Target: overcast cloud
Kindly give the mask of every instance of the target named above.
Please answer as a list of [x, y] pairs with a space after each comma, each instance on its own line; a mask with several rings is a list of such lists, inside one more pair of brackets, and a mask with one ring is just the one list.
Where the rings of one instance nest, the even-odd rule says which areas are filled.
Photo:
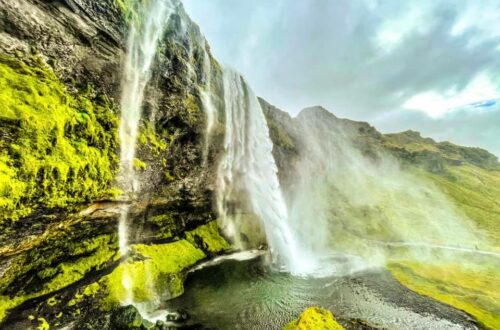
[[[322, 105], [338, 116], [358, 120], [368, 121], [384, 132], [414, 129], [439, 140], [449, 140], [459, 144], [484, 147], [500, 155], [500, 17], [500, 2], [493, 0], [448, 1], [304, 0], [254, 0], [250, 1], [218, 0], [184, 0], [187, 11], [200, 26], [208, 40], [216, 57], [244, 74], [256, 92], [270, 102], [294, 115], [307, 106]], [[482, 101], [489, 101], [479, 105], [467, 106]]]

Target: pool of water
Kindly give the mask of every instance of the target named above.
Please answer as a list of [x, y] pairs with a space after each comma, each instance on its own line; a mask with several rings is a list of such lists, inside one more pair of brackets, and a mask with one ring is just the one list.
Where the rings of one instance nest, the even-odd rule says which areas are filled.
[[[180, 328], [186, 327], [198, 329], [278, 329], [295, 318], [306, 308], [313, 305], [318, 305], [329, 309], [347, 329], [477, 329], [476, 323], [464, 313], [428, 298], [419, 295], [400, 285], [387, 271], [380, 269], [365, 269], [351, 274], [347, 273], [318, 277], [296, 277], [271, 269], [265, 261], [265, 256], [259, 255], [254, 258], [225, 258], [198, 268], [189, 274], [185, 283], [185, 293], [180, 297], [165, 302], [152, 316], [164, 315], [166, 311], [182, 311], [188, 318], [172, 324]], [[350, 262], [345, 256], [337, 257], [325, 261], [325, 270], [344, 266]]]

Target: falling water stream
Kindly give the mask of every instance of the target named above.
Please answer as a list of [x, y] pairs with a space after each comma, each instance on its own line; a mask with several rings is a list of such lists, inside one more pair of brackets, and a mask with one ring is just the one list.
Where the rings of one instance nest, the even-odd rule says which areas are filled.
[[217, 185], [217, 207], [224, 226], [231, 236], [236, 236], [238, 229], [237, 224], [231, 214], [234, 203], [247, 200], [252, 210], [261, 220], [265, 230], [269, 246], [272, 253], [273, 263], [282, 269], [295, 274], [307, 273], [312, 268], [314, 260], [306, 258], [302, 255], [293, 232], [289, 229], [287, 209], [280, 187], [277, 175], [277, 167], [272, 154], [272, 144], [269, 134], [267, 123], [259, 102], [253, 92], [239, 74], [226, 68], [223, 73], [223, 79], [225, 110], [225, 126], [224, 155], [219, 165]]
[[[123, 74], [121, 106], [121, 119], [119, 132], [121, 145], [120, 164], [120, 182], [125, 193], [129, 198], [133, 198], [133, 194], [138, 191], [139, 187], [134, 168], [134, 161], [136, 150], [136, 144], [145, 88], [151, 77], [151, 67], [155, 57], [158, 42], [166, 25], [172, 8], [168, 0], [151, 0], [142, 2], [138, 5], [137, 12], [132, 20], [130, 28]], [[119, 247], [121, 255], [126, 255], [129, 249], [128, 238], [128, 208], [121, 214], [119, 225]], [[133, 278], [126, 270], [122, 279], [124, 287], [127, 291], [127, 297], [123, 303], [133, 303], [133, 295], [130, 289]]]
[[204, 112], [206, 113], [207, 119], [205, 138], [205, 147], [204, 149], [203, 160], [206, 165], [208, 154], [208, 149], [210, 144], [210, 140], [213, 129], [217, 120], [217, 111], [213, 102], [212, 81], [212, 66], [210, 57], [208, 49], [208, 45], [206, 41], [204, 41], [203, 53], [203, 57], [204, 89], [200, 93], [201, 100], [203, 105]]

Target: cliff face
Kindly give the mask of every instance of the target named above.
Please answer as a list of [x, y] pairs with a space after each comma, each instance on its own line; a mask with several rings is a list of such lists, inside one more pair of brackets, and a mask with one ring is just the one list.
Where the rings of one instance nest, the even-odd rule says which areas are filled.
[[[203, 226], [215, 218], [212, 210], [213, 164], [221, 143], [221, 130], [214, 132], [205, 161], [205, 116], [200, 93], [210, 80], [215, 98], [221, 93], [221, 72], [197, 26], [191, 22], [179, 1], [171, 1], [173, 12], [159, 44], [152, 70], [154, 79], [147, 85], [138, 143], [136, 166], [142, 189], [134, 200], [119, 200], [120, 192], [116, 182], [119, 154], [118, 128], [121, 78], [129, 23], [138, 2], [116, 0], [96, 1], [84, 0], [0, 0], [0, 276], [0, 317], [6, 327], [30, 328], [44, 322], [61, 325], [95, 309], [111, 309], [120, 299], [120, 289], [113, 288], [122, 280], [115, 274], [118, 261], [117, 222], [126, 205], [130, 205], [131, 241], [137, 244], [133, 252], [137, 272], [147, 265], [139, 260], [156, 259], [161, 251], [176, 256], [175, 249], [167, 243], [179, 241], [178, 265], [167, 264], [155, 274], [160, 282], [166, 277], [172, 278], [172, 296], [182, 293], [181, 269], [228, 247], [213, 225]], [[207, 73], [206, 55], [211, 68]], [[43, 310], [43, 321], [37, 320]], [[156, 245], [160, 251], [149, 250]]]

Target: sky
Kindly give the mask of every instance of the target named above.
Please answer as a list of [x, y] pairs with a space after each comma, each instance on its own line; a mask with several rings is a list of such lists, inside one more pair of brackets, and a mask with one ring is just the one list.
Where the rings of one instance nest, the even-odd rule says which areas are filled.
[[183, 0], [186, 10], [199, 25], [218, 60], [242, 73], [257, 94], [293, 116], [308, 106], [321, 105], [340, 117], [369, 122], [383, 132], [394, 132], [414, 129], [439, 141], [447, 140], [457, 144], [483, 147], [500, 157], [500, 0], [421, 0], [417, 1], [379, 0]]

